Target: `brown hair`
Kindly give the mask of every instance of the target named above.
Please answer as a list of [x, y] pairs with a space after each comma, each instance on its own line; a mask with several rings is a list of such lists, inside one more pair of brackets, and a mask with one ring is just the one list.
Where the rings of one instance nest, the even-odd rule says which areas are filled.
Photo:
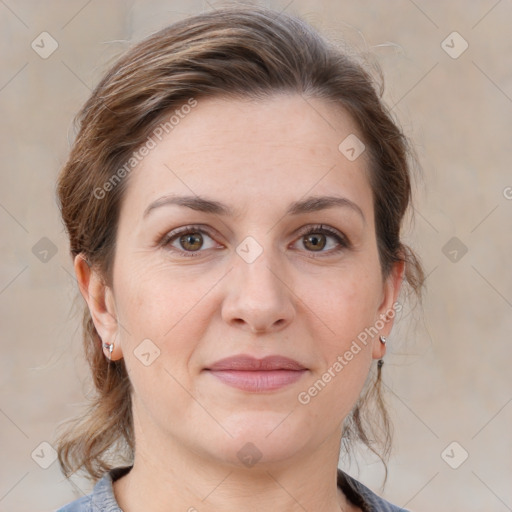
[[[406, 261], [405, 281], [420, 300], [423, 277], [422, 266], [413, 251], [400, 241], [401, 225], [411, 199], [411, 189], [409, 157], [414, 154], [408, 141], [381, 101], [383, 88], [357, 60], [327, 41], [305, 22], [289, 15], [258, 7], [229, 7], [190, 17], [165, 28], [135, 45], [119, 58], [97, 86], [77, 117], [79, 132], [58, 180], [58, 198], [63, 219], [69, 235], [72, 257], [80, 254], [101, 274], [107, 285], [111, 283], [119, 210], [128, 179], [123, 178], [98, 197], [98, 191], [116, 175], [164, 118], [193, 98], [220, 96], [238, 98], [264, 98], [282, 92], [323, 99], [343, 107], [357, 123], [369, 157], [369, 173], [374, 201], [376, 233], [383, 277], [388, 276], [394, 262]], [[59, 462], [66, 477], [80, 469], [85, 470], [88, 477], [96, 480], [115, 465], [109, 459], [111, 454], [133, 460], [134, 439], [130, 383], [123, 360], [109, 362], [104, 356], [101, 341], [85, 304], [83, 318], [83, 343], [97, 393], [88, 411], [60, 436], [58, 443]], [[343, 426], [343, 445], [346, 449], [357, 438], [385, 461], [391, 442], [389, 423], [381, 392], [381, 363], [373, 367], [364, 390]]]

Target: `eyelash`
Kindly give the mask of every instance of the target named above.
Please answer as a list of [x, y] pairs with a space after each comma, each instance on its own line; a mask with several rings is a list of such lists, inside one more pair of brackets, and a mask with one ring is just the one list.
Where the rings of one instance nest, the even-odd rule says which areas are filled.
[[[339, 246], [328, 251], [321, 251], [317, 254], [313, 251], [305, 251], [310, 253], [312, 258], [322, 257], [322, 255], [331, 255], [337, 253], [342, 250], [350, 248], [351, 244], [347, 238], [336, 230], [320, 224], [304, 228], [300, 232], [298, 238], [302, 238], [310, 234], [325, 234], [335, 239]], [[213, 235], [206, 229], [202, 226], [198, 225], [191, 225], [184, 228], [172, 231], [164, 235], [158, 243], [159, 246], [181, 253], [184, 257], [198, 257], [203, 251], [187, 251], [178, 249], [170, 246], [172, 242], [182, 236], [189, 234], [194, 234], [198, 233], [205, 234], [213, 239]]]

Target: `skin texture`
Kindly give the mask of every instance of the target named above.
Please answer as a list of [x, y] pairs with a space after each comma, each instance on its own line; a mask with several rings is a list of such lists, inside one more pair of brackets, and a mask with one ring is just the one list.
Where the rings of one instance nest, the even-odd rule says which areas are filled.
[[[366, 153], [350, 162], [337, 148], [348, 135], [359, 132], [348, 113], [321, 100], [292, 95], [278, 95], [264, 100], [200, 99], [197, 106], [160, 142], [131, 173], [120, 214], [112, 289], [77, 256], [74, 268], [102, 341], [116, 344], [111, 359], [124, 358], [132, 384], [136, 452], [133, 470], [114, 484], [115, 494], [124, 512], [150, 511], [219, 510], [285, 511], [306, 510], [324, 511], [355, 510], [335, 485], [342, 424], [360, 394], [373, 359], [384, 357], [385, 347], [375, 335], [306, 406], [298, 401], [298, 394], [308, 390], [366, 328], [372, 326], [396, 303], [403, 276], [403, 263], [397, 263], [384, 281], [378, 258], [371, 187], [368, 182]], [[243, 353], [259, 358], [277, 354], [293, 358], [309, 369], [299, 381], [275, 391], [252, 393], [227, 386], [203, 369], [221, 358]], [[221, 202], [235, 210], [233, 217], [202, 212], [172, 204], [155, 208], [144, 218], [144, 210], [156, 199], [169, 194], [201, 196]], [[340, 206], [294, 215], [284, 213], [292, 202], [319, 195], [343, 196], [358, 205], [365, 219], [353, 208]], [[189, 257], [178, 236], [165, 247], [158, 243], [170, 231], [193, 224], [202, 224], [203, 245]], [[327, 244], [317, 251], [299, 229], [320, 224], [333, 228], [349, 239], [349, 247], [342, 247], [332, 235], [318, 235]], [[133, 353], [145, 338], [157, 346], [161, 354], [147, 367]], [[250, 235], [263, 251], [251, 264], [235, 250]], [[246, 467], [236, 454], [251, 442], [262, 456], [254, 466]], [[388, 320], [379, 334], [389, 336], [393, 321]]]

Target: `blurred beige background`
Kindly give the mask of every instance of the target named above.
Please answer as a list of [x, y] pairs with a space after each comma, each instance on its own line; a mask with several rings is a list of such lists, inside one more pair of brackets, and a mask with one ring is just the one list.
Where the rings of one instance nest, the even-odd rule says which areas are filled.
[[[300, 15], [329, 36], [371, 53], [383, 68], [386, 82], [385, 98], [416, 145], [425, 176], [418, 181], [415, 223], [406, 237], [419, 252], [429, 275], [423, 315], [406, 313], [391, 335], [384, 373], [396, 430], [395, 447], [389, 466], [389, 479], [382, 495], [398, 505], [419, 512], [433, 511], [502, 512], [512, 509], [512, 356], [511, 339], [512, 277], [510, 269], [512, 246], [512, 177], [510, 161], [512, 122], [512, 5], [511, 1], [341, 0], [286, 0], [259, 3]], [[74, 314], [73, 300], [77, 293], [66, 241], [55, 200], [55, 177], [65, 159], [73, 134], [72, 119], [114, 57], [129, 44], [176, 20], [215, 6], [215, 2], [171, 1], [29, 1], [1, 0], [0, 137], [2, 160], [0, 196], [1, 245], [0, 294], [2, 356], [0, 360], [0, 511], [51, 511], [91, 490], [83, 480], [65, 481], [51, 455], [51, 446], [58, 423], [75, 414], [89, 388], [81, 351], [79, 320]], [[357, 464], [343, 467], [379, 493], [383, 468], [367, 454], [361, 453]]]

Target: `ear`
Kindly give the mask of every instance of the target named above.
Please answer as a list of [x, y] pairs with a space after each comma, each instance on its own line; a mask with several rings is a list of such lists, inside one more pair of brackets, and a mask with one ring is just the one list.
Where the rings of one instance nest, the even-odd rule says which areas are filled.
[[396, 306], [401, 287], [403, 280], [405, 268], [405, 261], [399, 261], [394, 263], [390, 272], [383, 284], [382, 299], [377, 312], [378, 316], [375, 323], [379, 327], [384, 324], [379, 330], [379, 336], [376, 336], [373, 343], [372, 357], [375, 359], [380, 359], [385, 356], [386, 349], [386, 345], [380, 341], [380, 335], [387, 337], [391, 332], [396, 314]]
[[[87, 303], [94, 325], [103, 343], [114, 344], [114, 348], [110, 359], [115, 360], [122, 358], [122, 351], [120, 346], [114, 343], [118, 333], [118, 325], [114, 297], [111, 289], [106, 285], [101, 277], [96, 271], [92, 269], [83, 255], [79, 253], [74, 260], [74, 268], [81, 294]], [[101, 348], [108, 359], [110, 355], [108, 348]]]

